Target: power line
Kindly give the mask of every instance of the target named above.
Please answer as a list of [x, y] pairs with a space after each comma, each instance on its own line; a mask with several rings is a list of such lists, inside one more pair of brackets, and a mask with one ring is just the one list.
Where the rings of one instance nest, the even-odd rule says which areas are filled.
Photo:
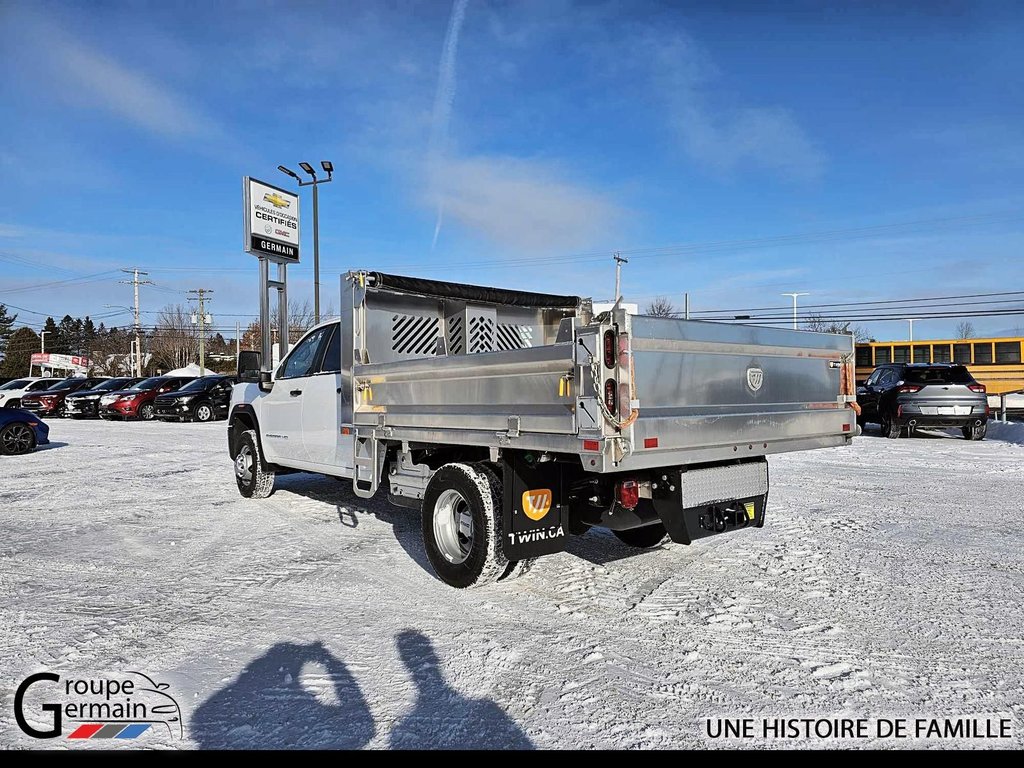
[[[803, 309], [866, 306], [873, 305], [903, 304], [976, 298], [988, 298], [998, 296], [1024, 296], [1024, 291], [1010, 291], [1006, 292], [995, 292], [902, 299], [821, 303], [803, 305]], [[691, 311], [691, 314], [719, 314], [762, 311], [782, 311], [781, 307], [776, 305], [763, 307], [751, 307], [735, 309], [726, 309]], [[1008, 302], [1016, 299], [1006, 299], [1002, 301]]]

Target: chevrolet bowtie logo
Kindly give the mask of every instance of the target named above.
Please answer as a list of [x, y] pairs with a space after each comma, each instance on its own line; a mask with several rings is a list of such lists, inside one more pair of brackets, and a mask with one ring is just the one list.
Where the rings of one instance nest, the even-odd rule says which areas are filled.
[[266, 193], [263, 198], [264, 202], [267, 202], [277, 208], [286, 208], [290, 207], [291, 201], [283, 197], [280, 194], [276, 193]]

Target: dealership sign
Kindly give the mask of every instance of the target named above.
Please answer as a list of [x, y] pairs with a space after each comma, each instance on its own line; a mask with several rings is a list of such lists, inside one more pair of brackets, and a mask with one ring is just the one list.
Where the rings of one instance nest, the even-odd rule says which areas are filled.
[[68, 370], [83, 373], [87, 372], [92, 363], [89, 358], [82, 356], [75, 356], [63, 354], [39, 353], [32, 353], [30, 360], [31, 366], [41, 366], [53, 369]]
[[297, 263], [299, 259], [299, 195], [249, 177], [243, 177], [244, 210], [244, 248], [246, 252], [282, 263]]

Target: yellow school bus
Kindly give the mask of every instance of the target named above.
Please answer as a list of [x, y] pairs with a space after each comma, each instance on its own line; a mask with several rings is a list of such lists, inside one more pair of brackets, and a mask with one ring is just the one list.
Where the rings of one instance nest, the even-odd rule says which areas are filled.
[[1024, 390], [1024, 364], [1022, 360], [1022, 348], [1024, 337], [946, 340], [892, 341], [861, 343], [856, 344], [856, 378], [858, 385], [865, 381], [876, 366], [887, 363], [958, 363], [966, 365], [976, 380], [985, 385], [989, 394], [996, 395]]

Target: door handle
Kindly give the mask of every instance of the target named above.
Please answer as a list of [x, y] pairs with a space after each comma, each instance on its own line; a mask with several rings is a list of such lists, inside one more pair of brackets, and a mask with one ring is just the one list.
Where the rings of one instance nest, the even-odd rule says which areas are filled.
[[301, 396], [303, 391], [299, 389], [295, 389], [290, 391], [290, 396], [295, 397]]

